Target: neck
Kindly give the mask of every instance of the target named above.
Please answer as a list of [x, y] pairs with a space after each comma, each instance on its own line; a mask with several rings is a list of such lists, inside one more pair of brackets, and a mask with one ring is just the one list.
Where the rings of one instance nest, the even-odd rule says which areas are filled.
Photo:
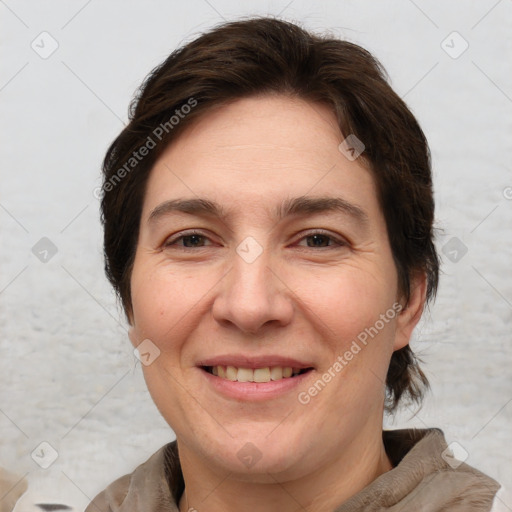
[[382, 474], [392, 469], [392, 465], [386, 454], [380, 431], [374, 443], [354, 443], [355, 449], [351, 446], [342, 455], [335, 458], [309, 474], [296, 478], [283, 478], [279, 475], [265, 474], [265, 481], [249, 481], [220, 468], [207, 466], [197, 457], [178, 442], [181, 464], [186, 487], [179, 505], [180, 512], [192, 510], [207, 510], [211, 512], [231, 512], [243, 510], [250, 510], [254, 512], [291, 512], [299, 509], [305, 512], [324, 512], [331, 511], [357, 493]]

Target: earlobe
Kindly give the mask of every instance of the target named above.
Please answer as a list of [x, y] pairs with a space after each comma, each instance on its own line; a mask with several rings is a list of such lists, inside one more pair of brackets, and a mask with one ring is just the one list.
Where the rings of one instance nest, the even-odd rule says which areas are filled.
[[407, 306], [402, 309], [397, 319], [397, 326], [394, 345], [394, 350], [398, 350], [406, 346], [409, 342], [413, 331], [420, 319], [422, 315], [426, 301], [427, 278], [425, 273], [417, 273], [411, 281], [411, 289], [410, 298]]

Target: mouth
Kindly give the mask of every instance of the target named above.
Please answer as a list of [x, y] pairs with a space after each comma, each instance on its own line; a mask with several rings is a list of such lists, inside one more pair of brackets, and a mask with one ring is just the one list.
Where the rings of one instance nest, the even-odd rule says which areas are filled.
[[202, 370], [218, 378], [233, 382], [250, 383], [268, 383], [288, 379], [292, 379], [305, 374], [313, 370], [313, 367], [302, 368], [287, 366], [268, 366], [257, 368], [238, 367], [229, 365], [217, 365], [213, 366], [201, 366]]
[[290, 399], [292, 393], [307, 385], [315, 377], [316, 369], [311, 360], [301, 360], [277, 354], [256, 355], [242, 354], [225, 354], [202, 360], [196, 363], [197, 368], [207, 384], [206, 388], [218, 396], [239, 402], [253, 401], [267, 401], [275, 399]]

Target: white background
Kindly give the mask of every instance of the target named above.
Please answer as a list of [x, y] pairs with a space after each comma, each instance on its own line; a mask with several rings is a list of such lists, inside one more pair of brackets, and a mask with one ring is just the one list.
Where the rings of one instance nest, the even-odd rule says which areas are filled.
[[[222, 21], [252, 14], [275, 14], [321, 33], [328, 29], [335, 35], [356, 42], [375, 53], [390, 73], [393, 87], [406, 101], [423, 126], [432, 148], [438, 225], [444, 231], [437, 240], [439, 251], [454, 236], [467, 247], [467, 253], [456, 264], [443, 254], [443, 273], [437, 302], [416, 331], [412, 345], [422, 358], [433, 392], [415, 418], [407, 409], [392, 422], [392, 426], [442, 427], [449, 442], [457, 441], [469, 454], [466, 462], [494, 477], [510, 491], [512, 487], [512, 269], [512, 202], [503, 191], [512, 186], [512, 0], [458, 1], [273, 1], [191, 0], [187, 2], [107, 0], [25, 1], [5, 0], [0, 2], [2, 64], [0, 71], [1, 173], [0, 218], [1, 233], [0, 286], [0, 465], [28, 478], [33, 499], [63, 501], [79, 509], [116, 477], [128, 472], [174, 436], [150, 399], [127, 337], [125, 322], [103, 273], [102, 238], [95, 188], [100, 185], [100, 164], [106, 149], [126, 121], [129, 99], [146, 74], [176, 47]], [[46, 470], [38, 467], [29, 454], [44, 440], [57, 450], [58, 459]], [[45, 264], [32, 253], [32, 247], [44, 236], [57, 246], [57, 253]], [[44, 60], [31, 46], [49, 52], [53, 38], [59, 44], [55, 52]], [[502, 510], [512, 510], [512, 497], [502, 494]], [[466, 41], [470, 47], [456, 59], [450, 56], [463, 50]]]

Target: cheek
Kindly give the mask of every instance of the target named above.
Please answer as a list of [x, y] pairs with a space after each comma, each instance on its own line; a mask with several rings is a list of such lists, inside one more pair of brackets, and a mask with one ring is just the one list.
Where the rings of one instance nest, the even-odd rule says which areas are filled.
[[[305, 307], [305, 311], [310, 311], [312, 315], [318, 319], [315, 323], [324, 325], [328, 339], [334, 340], [337, 349], [342, 349], [345, 344], [356, 338], [358, 334], [374, 324], [379, 318], [383, 314], [392, 307], [395, 295], [394, 283], [383, 278], [380, 274], [351, 266], [340, 270], [311, 275], [304, 279], [296, 290], [296, 294]], [[388, 323], [382, 331], [387, 331]]]
[[203, 271], [199, 269], [194, 272], [181, 272], [157, 265], [147, 269], [135, 267], [132, 276], [132, 299], [134, 315], [134, 331], [138, 340], [148, 338], [163, 351], [170, 352], [177, 348], [180, 342], [198, 321], [198, 316], [204, 310], [204, 306], [208, 298], [208, 292], [213, 290], [218, 279], [211, 269]]
[[187, 287], [183, 279], [178, 279], [171, 273], [160, 272], [156, 269], [144, 272], [144, 268], [135, 270], [132, 276], [132, 297], [135, 329], [139, 336], [148, 337], [161, 348], [165, 334], [172, 328], [173, 324], [178, 322], [178, 318], [185, 315], [188, 305], [190, 293], [183, 293]]

